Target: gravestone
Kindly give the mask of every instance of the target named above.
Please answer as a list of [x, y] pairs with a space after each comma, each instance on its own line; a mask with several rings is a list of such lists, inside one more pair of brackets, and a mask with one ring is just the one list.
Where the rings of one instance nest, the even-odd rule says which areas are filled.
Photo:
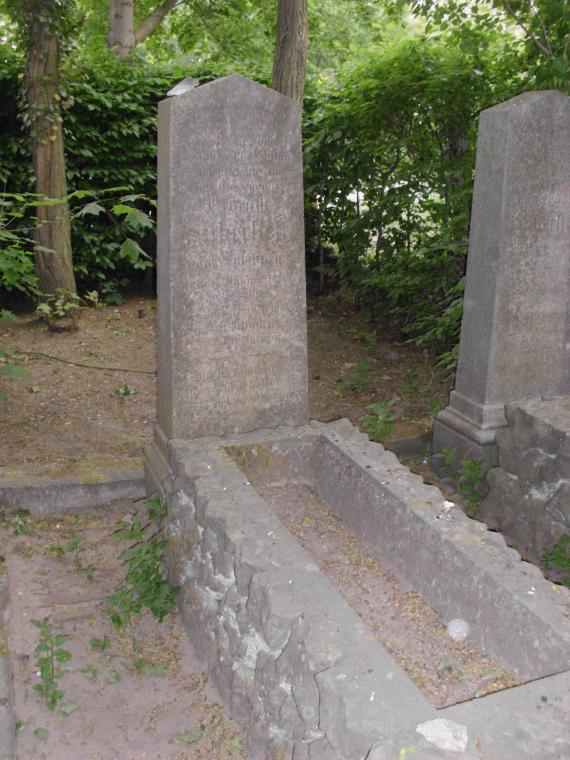
[[496, 431], [506, 425], [505, 403], [544, 396], [570, 394], [570, 98], [558, 91], [525, 93], [483, 112], [480, 119], [464, 309], [455, 390], [451, 392], [449, 406], [440, 412], [434, 425], [433, 451], [438, 452], [445, 447], [456, 447], [457, 458], [467, 456], [480, 460], [486, 469], [497, 464]]
[[181, 87], [182, 94], [162, 101], [159, 106], [158, 175], [158, 421], [155, 431], [155, 447], [166, 457], [166, 441], [232, 433], [306, 423], [308, 414], [304, 240], [300, 106], [295, 101], [237, 74], [200, 86]]

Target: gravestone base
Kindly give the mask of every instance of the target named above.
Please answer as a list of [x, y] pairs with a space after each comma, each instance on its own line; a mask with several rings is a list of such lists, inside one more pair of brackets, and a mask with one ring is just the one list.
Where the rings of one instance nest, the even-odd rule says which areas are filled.
[[168, 441], [160, 426], [155, 425], [153, 432], [153, 439], [150, 445], [144, 449], [144, 470], [146, 491], [147, 495], [158, 494], [163, 500], [171, 488], [172, 484], [172, 472], [169, 464]]
[[441, 477], [452, 476], [456, 474], [462, 459], [468, 458], [479, 461], [483, 473], [498, 465], [498, 450], [495, 438], [497, 431], [503, 429], [482, 430], [456, 413], [452, 409], [448, 408], [439, 413], [433, 425], [432, 451], [435, 455], [446, 449], [453, 449], [455, 465], [451, 469], [451, 474], [441, 458], [432, 458], [431, 468]]
[[[412, 746], [426, 760], [444, 760], [453, 746], [455, 758], [498, 760], [570, 756], [570, 675], [567, 671], [570, 660], [570, 591], [553, 589], [536, 567], [521, 562], [518, 553], [506, 547], [502, 537], [458, 512], [452, 521], [440, 519], [445, 499], [437, 488], [426, 485], [380, 445], [372, 443], [346, 420], [186, 441], [169, 440], [167, 474], [164, 478], [164, 457], [153, 459], [160, 446], [155, 443], [146, 459], [150, 474], [166, 489], [169, 579], [180, 588], [179, 611], [194, 647], [205, 663], [234, 719], [247, 731], [250, 760], [391, 760]], [[473, 641], [501, 659], [529, 684], [438, 710], [428, 701], [278, 519], [234, 459], [241, 449], [268, 482], [307, 482], [372, 552], [381, 552], [388, 568], [405, 578], [446, 620], [459, 616], [471, 622]]]

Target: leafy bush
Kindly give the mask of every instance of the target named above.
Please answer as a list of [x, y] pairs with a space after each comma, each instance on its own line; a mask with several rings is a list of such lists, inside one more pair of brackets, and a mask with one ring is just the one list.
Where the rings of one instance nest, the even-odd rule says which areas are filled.
[[[154, 219], [155, 215], [157, 131], [157, 106], [172, 86], [191, 73], [205, 81], [215, 77], [215, 71], [190, 72], [180, 67], [145, 63], [137, 59], [130, 67], [108, 55], [98, 58], [70, 63], [63, 66], [64, 86], [61, 90], [68, 185], [72, 207], [72, 245], [76, 278], [80, 289], [96, 290], [115, 299], [118, 287], [141, 278], [145, 268], [152, 264], [155, 254]], [[0, 88], [10, 96], [0, 103], [0, 180], [6, 193], [25, 196], [33, 191], [32, 170], [27, 138], [18, 117], [19, 83], [23, 75], [23, 59], [8, 46], [0, 46]], [[35, 281], [29, 236], [27, 246], [9, 247], [0, 210], [0, 286], [24, 290]], [[121, 197], [136, 196], [129, 205], [136, 204], [138, 210], [120, 211]], [[98, 201], [114, 188], [116, 199], [115, 209]], [[91, 196], [92, 204], [82, 204], [86, 196]]]
[[404, 336], [412, 337], [419, 343], [451, 347], [457, 340], [460, 328], [478, 111], [516, 92], [506, 76], [496, 85], [502, 61], [500, 51], [480, 37], [478, 45], [460, 47], [451, 37], [432, 38], [394, 30], [389, 41], [343, 79], [326, 100], [315, 95], [309, 98], [305, 142], [306, 217], [310, 244], [317, 248], [332, 244], [339, 256], [334, 273], [340, 293], [350, 293], [373, 319], [397, 321]]

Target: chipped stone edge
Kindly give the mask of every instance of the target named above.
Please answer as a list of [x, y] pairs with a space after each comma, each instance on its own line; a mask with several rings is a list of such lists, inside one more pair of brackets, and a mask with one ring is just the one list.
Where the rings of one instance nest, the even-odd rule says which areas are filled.
[[9, 659], [7, 640], [7, 620], [9, 612], [9, 590], [8, 575], [4, 564], [0, 569], [0, 695], [0, 760], [15, 760], [15, 725], [14, 721]]
[[[271, 760], [275, 757], [315, 760], [393, 760], [401, 749], [413, 745], [423, 758], [440, 758], [439, 749], [417, 734], [416, 726], [435, 717], [458, 719], [469, 728], [469, 743], [461, 759], [480, 758], [479, 741], [487, 748], [489, 760], [505, 760], [516, 749], [524, 759], [532, 757], [523, 750], [526, 722], [541, 703], [545, 691], [559, 701], [570, 683], [570, 671], [436, 712], [406, 675], [401, 680], [398, 666], [379, 644], [362, 637], [362, 621], [350, 624], [353, 633], [360, 626], [360, 640], [357, 636], [345, 658], [324, 664], [316, 658], [317, 671], [300, 685], [312, 682], [319, 692], [317, 729], [306, 724], [300, 738], [276, 723], [260, 721], [259, 703], [264, 704], [269, 681], [282, 657], [275, 658], [273, 650], [283, 652], [293, 642], [302, 643], [312, 651], [312, 667], [323, 642], [327, 647], [326, 632], [318, 623], [319, 605], [309, 604], [309, 612], [318, 614], [307, 631], [302, 629], [304, 616], [284, 614], [278, 602], [270, 615], [257, 616], [257, 630], [245, 614], [248, 645], [241, 651], [242, 664], [225, 662], [218, 648], [219, 637], [229, 646], [230, 638], [217, 624], [216, 611], [229, 593], [230, 602], [246, 613], [249, 597], [272, 596], [272, 584], [282, 585], [283, 568], [254, 568], [258, 561], [275, 562], [275, 554], [266, 540], [256, 559], [255, 545], [245, 546], [245, 556], [256, 561], [245, 565], [245, 585], [243, 581], [243, 519], [253, 517], [253, 531], [281, 543], [284, 532], [290, 539], [284, 543], [291, 580], [299, 577], [299, 550], [307, 563], [308, 556], [271, 514], [261, 498], [222, 451], [223, 446], [293, 442], [311, 435], [325, 436], [370, 471], [379, 458], [395, 477], [396, 491], [404, 503], [430, 502], [430, 524], [447, 532], [445, 520], [434, 520], [445, 499], [436, 487], [427, 486], [381, 446], [370, 442], [346, 420], [330, 423], [311, 423], [306, 427], [259, 430], [237, 436], [203, 438], [192, 441], [172, 440], [168, 443], [170, 461], [162, 459], [157, 481], [152, 449], [145, 452], [145, 471], [158, 482], [168, 498], [171, 538], [169, 563], [172, 582], [206, 580], [204, 596], [198, 582], [193, 593], [182, 592], [179, 607], [195, 648], [201, 654], [234, 719], [248, 731], [251, 760]], [[483, 564], [496, 562], [498, 553], [512, 567], [525, 568], [518, 553], [506, 547], [501, 537], [491, 533], [490, 550]], [[521, 728], [521, 741], [514, 742], [510, 731], [486, 732], [490, 716], [514, 709], [511, 719]], [[383, 703], [384, 687], [378, 696], [379, 672], [374, 672], [374, 681], [365, 681], [364, 688], [346, 674], [353, 665], [360, 676], [371, 660], [391, 683], [386, 684], [389, 704]], [[459, 520], [459, 533], [479, 539], [487, 533], [486, 526], [462, 516]], [[237, 697], [219, 681], [224, 672], [236, 680]], [[287, 717], [287, 698], [293, 694], [293, 684], [281, 678], [280, 685], [287, 688], [283, 705]], [[211, 549], [217, 543], [226, 559], [214, 565]], [[338, 614], [346, 604], [337, 591], [335, 600], [328, 599]], [[557, 741], [570, 741], [570, 733], [560, 722]], [[195, 546], [201, 546], [202, 557], [194, 564], [190, 558]], [[238, 520], [228, 533], [224, 512]], [[554, 734], [542, 737], [545, 750], [553, 745]], [[263, 503], [262, 511], [249, 508], [256, 498]], [[255, 684], [253, 707], [248, 713], [247, 702]], [[188, 621], [188, 613], [200, 616], [205, 607], [205, 618]], [[248, 509], [236, 509], [246, 493]], [[239, 573], [242, 578], [240, 589], [231, 587]], [[467, 545], [463, 547], [470, 557], [475, 551]], [[262, 681], [254, 683], [258, 666]], [[268, 634], [270, 643], [259, 645]], [[233, 646], [241, 646], [235, 636]], [[426, 503], [418, 511], [426, 512]], [[250, 668], [255, 655], [255, 669]]]
[[142, 498], [145, 494], [145, 482], [143, 470], [129, 469], [124, 471], [110, 475], [95, 483], [88, 483], [66, 478], [55, 479], [41, 478], [16, 479], [8, 481], [0, 477], [0, 504], [9, 509], [20, 508], [28, 509], [33, 515], [46, 515], [59, 514], [81, 508], [98, 506], [110, 501], [127, 498]]

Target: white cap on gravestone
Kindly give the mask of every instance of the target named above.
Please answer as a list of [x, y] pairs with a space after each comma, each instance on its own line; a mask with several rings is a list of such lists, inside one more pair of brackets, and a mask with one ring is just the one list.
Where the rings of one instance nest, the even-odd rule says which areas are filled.
[[192, 77], [188, 77], [183, 80], [174, 86], [167, 94], [168, 97], [177, 96], [184, 94], [188, 92], [199, 85], [199, 80]]

